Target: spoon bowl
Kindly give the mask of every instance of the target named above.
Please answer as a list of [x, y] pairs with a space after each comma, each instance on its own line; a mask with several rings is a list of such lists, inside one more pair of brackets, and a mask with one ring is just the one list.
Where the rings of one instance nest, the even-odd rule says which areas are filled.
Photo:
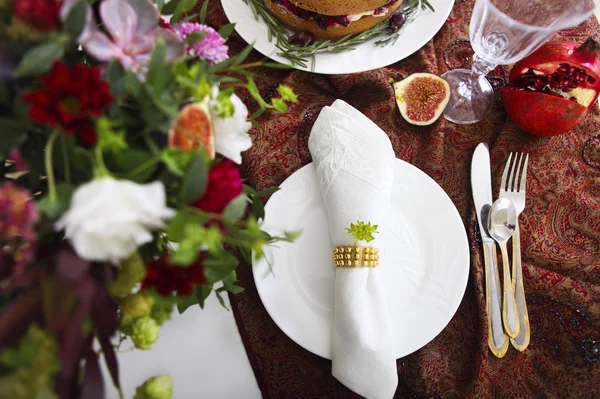
[[487, 216], [487, 227], [489, 235], [497, 242], [501, 249], [503, 261], [503, 279], [504, 283], [503, 294], [503, 311], [502, 309], [503, 322], [506, 333], [512, 338], [517, 336], [520, 328], [519, 321], [514, 293], [514, 288], [515, 282], [514, 277], [511, 279], [507, 247], [507, 242], [512, 236], [515, 230], [517, 221], [516, 209], [511, 201], [506, 198], [500, 198], [493, 203]]
[[490, 236], [498, 242], [507, 242], [512, 236], [516, 227], [517, 219], [516, 210], [512, 202], [505, 198], [500, 198], [494, 202], [489, 211], [487, 219], [488, 229]]

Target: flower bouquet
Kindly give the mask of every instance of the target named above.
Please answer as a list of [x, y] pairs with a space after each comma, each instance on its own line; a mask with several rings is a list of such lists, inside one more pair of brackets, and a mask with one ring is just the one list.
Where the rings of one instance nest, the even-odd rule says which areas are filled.
[[[276, 189], [258, 192], [243, 184], [240, 173], [241, 153], [252, 145], [250, 136], [251, 120], [267, 108], [283, 111], [297, 98], [291, 89], [283, 85], [268, 103], [261, 97], [252, 78], [251, 66], [280, 66], [269, 62], [244, 63], [251, 47], [230, 58], [226, 41], [234, 26], [223, 26], [218, 32], [204, 24], [208, 1], [198, 13], [190, 13], [196, 1], [104, 0], [4, 0], [0, 2], [0, 262], [0, 398], [105, 398], [99, 361], [105, 361], [114, 385], [120, 388], [116, 350], [123, 344], [147, 350], [158, 337], [160, 326], [170, 318], [174, 307], [181, 312], [195, 304], [202, 306], [213, 290], [222, 303], [222, 292], [239, 293], [243, 289], [236, 284], [236, 268], [241, 257], [248, 262], [262, 255], [262, 247], [278, 240], [293, 241], [295, 233], [274, 238], [260, 229], [265, 210], [261, 199]], [[151, 377], [137, 389], [136, 398], [169, 398], [173, 392], [169, 375]], [[251, 118], [235, 90], [246, 90], [260, 106]]]

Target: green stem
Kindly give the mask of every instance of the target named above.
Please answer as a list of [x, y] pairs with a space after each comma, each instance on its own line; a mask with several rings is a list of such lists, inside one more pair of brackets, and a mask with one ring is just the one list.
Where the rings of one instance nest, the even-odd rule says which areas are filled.
[[159, 162], [161, 160], [158, 158], [152, 158], [143, 163], [133, 171], [126, 176], [131, 177], [135, 176], [138, 174], [149, 168]]
[[95, 155], [96, 165], [97, 167], [95, 173], [96, 177], [101, 177], [105, 176], [110, 175], [110, 174], [106, 165], [104, 161], [103, 154], [101, 146], [97, 145], [96, 144], [95, 151]]
[[68, 184], [72, 183], [71, 182], [70, 167], [68, 155], [66, 144], [67, 137], [63, 135], [61, 138], [61, 146], [63, 158], [63, 166], [65, 174], [65, 178]]
[[51, 134], [48, 140], [46, 148], [45, 159], [45, 166], [47, 178], [49, 193], [49, 198], [51, 202], [56, 201], [57, 197], [57, 193], [56, 188], [53, 167], [53, 147], [55, 142], [57, 138], [60, 133], [60, 129], [55, 129]]

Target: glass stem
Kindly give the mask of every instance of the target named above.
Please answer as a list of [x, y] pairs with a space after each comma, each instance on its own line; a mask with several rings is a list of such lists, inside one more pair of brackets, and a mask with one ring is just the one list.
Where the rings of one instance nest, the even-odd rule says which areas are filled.
[[475, 87], [481, 77], [484, 77], [491, 71], [496, 67], [496, 64], [489, 62], [485, 60], [475, 53], [473, 57], [473, 63], [471, 71], [471, 78], [469, 83], [469, 87], [470, 91]]

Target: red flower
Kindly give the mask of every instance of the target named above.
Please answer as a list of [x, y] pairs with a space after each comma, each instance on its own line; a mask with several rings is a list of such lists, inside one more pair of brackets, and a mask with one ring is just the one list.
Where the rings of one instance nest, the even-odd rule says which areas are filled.
[[147, 265], [146, 276], [142, 284], [142, 289], [155, 288], [160, 295], [167, 296], [174, 291], [179, 295], [187, 296], [192, 294], [195, 285], [203, 284], [205, 281], [203, 261], [204, 256], [202, 252], [196, 261], [192, 264], [188, 266], [173, 265], [168, 260], [168, 256], [164, 255], [152, 261]]
[[113, 99], [109, 89], [109, 84], [100, 77], [101, 71], [99, 67], [89, 68], [77, 63], [70, 71], [62, 61], [57, 61], [54, 65], [50, 74], [40, 78], [43, 89], [29, 92], [23, 95], [23, 99], [32, 105], [28, 115], [33, 120], [53, 127], [58, 126], [67, 134], [76, 135], [87, 144], [91, 145], [95, 144], [96, 136], [94, 124], [90, 117], [101, 117], [103, 109], [111, 103]]
[[31, 25], [33, 27], [41, 31], [54, 30], [58, 27], [60, 22], [59, 15], [63, 2], [62, 0], [14, 0], [12, 4], [12, 9], [15, 16]]
[[242, 193], [243, 186], [240, 176], [239, 169], [231, 160], [226, 159], [213, 167], [209, 172], [207, 190], [203, 197], [194, 203], [193, 206], [206, 212], [221, 214], [229, 202]]
[[172, 30], [172, 25], [164, 19], [162, 18], [160, 18], [159, 21], [159, 26], [164, 29], [171, 30]]

